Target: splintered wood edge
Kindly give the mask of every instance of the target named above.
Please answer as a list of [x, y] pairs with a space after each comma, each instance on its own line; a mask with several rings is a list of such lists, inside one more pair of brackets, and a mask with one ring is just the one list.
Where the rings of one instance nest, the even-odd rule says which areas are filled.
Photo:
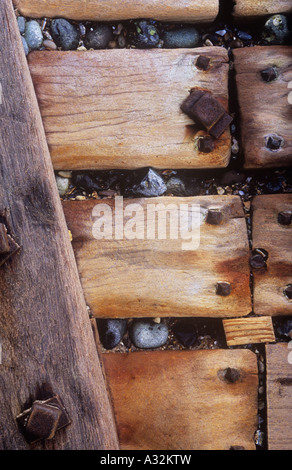
[[270, 316], [256, 317], [225, 319], [223, 321], [223, 325], [226, 337], [226, 341], [228, 346], [244, 345], [248, 344], [267, 343], [275, 342], [275, 337], [272, 319]]
[[163, 2], [156, 0], [125, 0], [121, 2], [116, 0], [108, 0], [105, 2], [101, 0], [60, 0], [57, 2], [54, 0], [13, 0], [15, 6], [22, 15], [33, 18], [39, 18], [46, 17], [50, 18], [59, 17], [73, 20], [110, 21], [124, 20], [144, 18], [150, 18], [161, 21], [211, 22], [215, 19], [219, 12], [219, 0], [205, 0], [202, 5], [198, 2], [187, 0], [181, 0], [179, 3], [174, 0], [170, 0]]

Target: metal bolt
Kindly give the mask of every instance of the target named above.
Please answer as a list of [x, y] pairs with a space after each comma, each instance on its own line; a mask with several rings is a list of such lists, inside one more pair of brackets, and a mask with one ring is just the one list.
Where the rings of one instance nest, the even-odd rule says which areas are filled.
[[279, 212], [278, 217], [278, 223], [286, 226], [291, 225], [292, 219], [292, 212], [290, 211], [282, 211], [284, 212]]
[[266, 262], [268, 258], [268, 253], [266, 250], [259, 248], [253, 250], [250, 259], [250, 266], [255, 269], [260, 269], [266, 266]]
[[287, 298], [288, 300], [292, 300], [292, 284], [290, 284], [286, 286], [284, 290], [284, 294]]
[[240, 377], [240, 371], [234, 368], [228, 368], [223, 371], [223, 379], [229, 383], [234, 383], [238, 381]]
[[216, 294], [220, 296], [229, 296], [231, 292], [231, 287], [230, 283], [226, 282], [218, 282], [216, 286]]
[[274, 151], [275, 151], [279, 150], [282, 146], [284, 141], [282, 137], [275, 134], [270, 134], [272, 135], [266, 136], [265, 141], [266, 139], [266, 146], [269, 150]]
[[213, 138], [209, 136], [205, 136], [207, 137], [200, 138], [198, 142], [198, 147], [200, 152], [205, 153], [209, 153], [213, 151], [215, 147]]
[[22, 431], [29, 443], [34, 443], [43, 439], [49, 440], [54, 438], [56, 432], [60, 429], [71, 423], [70, 419], [59, 397], [57, 395], [47, 400], [43, 401], [36, 400], [29, 409], [26, 410], [17, 417], [17, 420]]
[[195, 66], [200, 69], [205, 71], [208, 70], [208, 69], [210, 65], [210, 58], [206, 56], [200, 55], [197, 60]]
[[220, 209], [209, 209], [208, 212], [206, 220], [207, 223], [213, 225], [219, 225], [221, 224], [223, 219], [223, 215]]
[[269, 67], [261, 71], [261, 74], [262, 80], [266, 82], [270, 82], [275, 81], [278, 77], [278, 73], [276, 68], [274, 67]]

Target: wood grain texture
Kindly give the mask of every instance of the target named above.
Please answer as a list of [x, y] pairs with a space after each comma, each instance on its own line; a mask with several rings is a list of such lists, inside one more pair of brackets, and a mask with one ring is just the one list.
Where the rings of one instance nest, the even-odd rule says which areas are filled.
[[[258, 382], [256, 356], [248, 350], [202, 350], [198, 351], [157, 351], [115, 354], [111, 353], [104, 354], [104, 364], [113, 401], [121, 450], [228, 450], [233, 446], [240, 446], [247, 450], [254, 450], [254, 436], [257, 420], [257, 386]], [[241, 375], [236, 383], [226, 383], [222, 378], [222, 371], [229, 367], [237, 369]]]
[[278, 224], [278, 213], [282, 211], [292, 211], [292, 194], [285, 194], [283, 195], [267, 195], [257, 196], [252, 203], [253, 223], [252, 235], [254, 248], [263, 248], [269, 253], [269, 257], [267, 261], [267, 269], [258, 270], [254, 270], [254, 313], [261, 315], [292, 315], [292, 301], [285, 297], [284, 290], [287, 285], [292, 283], [292, 251], [291, 247], [292, 233], [292, 225], [285, 226]]
[[266, 345], [266, 352], [267, 382], [267, 403], [268, 443], [268, 450], [291, 450], [292, 444], [292, 431], [291, 427], [292, 407], [292, 353], [291, 344], [283, 343], [279, 343], [274, 345]]
[[266, 343], [275, 342], [275, 337], [272, 320], [270, 316], [265, 317], [253, 317], [243, 318], [223, 319], [223, 325], [226, 337], [226, 341], [228, 346], [246, 345], [249, 344]]
[[151, 18], [162, 21], [206, 22], [210, 22], [214, 20], [219, 11], [219, 0], [202, 0], [198, 2], [194, 0], [181, 0], [179, 3], [174, 0], [123, 0], [122, 2], [115, 0], [28, 0], [13, 0], [16, 7], [23, 15], [36, 18], [47, 17], [51, 18], [56, 17], [60, 17], [75, 20], [109, 21], [114, 20], [122, 20], [142, 18]]
[[[243, 316], [251, 312], [251, 303], [249, 283], [249, 251], [245, 221], [240, 198], [236, 196], [203, 196], [205, 197], [183, 198], [169, 197], [122, 200], [122, 208], [126, 209], [123, 222], [124, 230], [120, 239], [115, 239], [116, 213], [114, 200], [63, 201], [63, 207], [68, 226], [73, 238], [73, 244], [82, 285], [87, 302], [94, 316], [107, 318], [122, 317], [154, 317], [163, 316], [226, 317]], [[162, 220], [167, 207], [173, 203], [179, 210], [180, 204], [186, 204], [188, 209], [199, 204], [201, 212], [200, 239], [199, 249], [182, 249], [182, 237], [187, 235], [179, 231], [178, 239], [170, 239], [169, 235], [170, 221], [166, 226], [166, 239], [158, 239], [158, 221], [153, 221], [147, 214], [148, 203], [158, 209], [157, 213]], [[98, 212], [105, 209], [105, 215], [108, 207], [110, 212], [104, 219], [113, 222], [113, 239], [95, 239], [93, 235], [93, 225], [102, 220]], [[139, 233], [142, 225], [146, 239], [129, 239], [131, 232], [127, 233], [126, 228], [135, 218], [131, 211], [137, 210], [137, 204], [141, 209], [141, 218], [136, 220]], [[223, 222], [218, 226], [207, 224], [205, 218], [209, 208], [220, 208], [224, 216]], [[216, 283], [225, 281], [231, 284], [231, 293], [227, 298], [216, 295]], [[147, 239], [147, 229], [155, 228], [155, 239]]]
[[[36, 52], [29, 54], [29, 65], [40, 107], [53, 164], [55, 169], [130, 169], [150, 166], [158, 168], [210, 168], [227, 166], [230, 158], [230, 132], [228, 128], [215, 143], [215, 149], [209, 154], [200, 152], [197, 147], [199, 136], [206, 135], [206, 131], [198, 131], [198, 127], [194, 127], [194, 122], [180, 110], [180, 105], [188, 95], [191, 88], [200, 87], [209, 90], [228, 109], [228, 58], [226, 49], [213, 47], [207, 48], [170, 50], [163, 49], [147, 50], [123, 49], [77, 52]], [[209, 70], [205, 72], [198, 69], [193, 63], [201, 53], [212, 58], [212, 64]]]
[[[236, 77], [241, 123], [241, 136], [246, 168], [279, 167], [291, 165], [292, 161], [292, 132], [291, 127], [292, 107], [288, 100], [288, 96], [291, 90], [288, 86], [292, 79], [292, 69], [291, 46], [259, 46], [258, 47], [237, 49], [233, 51], [235, 61]], [[266, 147], [266, 139], [274, 133], [283, 139], [283, 144], [279, 150], [271, 150]], [[261, 77], [261, 71], [269, 67], [276, 67], [278, 75], [277, 80], [266, 83]]]
[[11, 1], [3, 0], [0, 6], [1, 52], [0, 57], [0, 77], [2, 88], [2, 103], [0, 107], [0, 206], [1, 222], [4, 213], [11, 233], [22, 249], [11, 260], [1, 267], [0, 282], [0, 339], [2, 354], [0, 369], [0, 449], [5, 450], [21, 450], [30, 448], [17, 427], [16, 417], [36, 399], [44, 400], [58, 393], [72, 421], [70, 425], [57, 433], [53, 440], [35, 444], [34, 449], [76, 450], [81, 449], [118, 449], [118, 444], [114, 420], [97, 354], [88, 314], [62, 209], [36, 98], [27, 65]]
[[244, 18], [255, 18], [259, 16], [263, 16], [275, 14], [280, 13], [291, 13], [292, 9], [291, 0], [276, 0], [278, 1], [270, 0], [234, 0], [235, 2], [233, 13], [235, 17]]

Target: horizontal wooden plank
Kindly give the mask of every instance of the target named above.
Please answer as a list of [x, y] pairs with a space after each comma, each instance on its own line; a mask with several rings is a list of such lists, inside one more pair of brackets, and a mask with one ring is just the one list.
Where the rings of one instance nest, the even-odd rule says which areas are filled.
[[[108, 318], [121, 317], [127, 318], [131, 317], [186, 316], [230, 317], [247, 315], [251, 310], [251, 303], [249, 281], [249, 251], [246, 227], [241, 201], [238, 196], [205, 196], [190, 198], [180, 198], [172, 197], [114, 200], [63, 201], [63, 207], [68, 227], [72, 234], [73, 244], [80, 276], [86, 300], [95, 316]], [[199, 246], [194, 248], [190, 241], [182, 240], [188, 235], [180, 227], [177, 239], [170, 238], [170, 232], [175, 226], [172, 218], [166, 221], [166, 237], [159, 240], [159, 220], [163, 222], [166, 209], [172, 204], [179, 215], [182, 209], [190, 214], [192, 205], [200, 206], [200, 223], [199, 232], [192, 230], [192, 237], [197, 243], [197, 233], [200, 237]], [[105, 226], [113, 227], [112, 239], [94, 239], [94, 223], [98, 227], [102, 220], [100, 214], [103, 209]], [[215, 208], [223, 213], [223, 221], [218, 225], [212, 225], [206, 221], [208, 211]], [[231, 293], [226, 296], [216, 294], [217, 284], [222, 282], [230, 283]], [[129, 239], [136, 236], [129, 224], [137, 222], [138, 234], [143, 229], [143, 239]], [[148, 217], [148, 210], [154, 207], [157, 211], [157, 220]], [[116, 239], [116, 227], [120, 226], [120, 215], [116, 214], [122, 214], [122, 232], [118, 229], [119, 239]], [[151, 240], [147, 234], [153, 231], [154, 235]], [[131, 214], [136, 210], [139, 216]]]
[[[181, 111], [180, 107], [192, 88], [196, 87], [208, 89], [213, 95], [228, 110], [228, 58], [226, 49], [211, 47], [194, 49], [164, 49], [146, 50], [122, 49], [80, 52], [76, 51], [62, 52], [35, 51], [29, 55], [29, 65], [40, 107], [54, 168], [58, 170], [138, 168], [150, 166], [158, 168], [209, 168], [227, 166], [230, 158], [230, 134], [229, 127], [215, 142], [215, 149], [208, 154], [198, 150], [198, 139], [208, 133], [194, 125], [194, 121]], [[200, 54], [211, 58], [211, 65], [207, 71], [203, 71], [196, 67], [195, 63]]]
[[[235, 60], [236, 78], [241, 121], [241, 137], [243, 148], [246, 168], [279, 167], [291, 165], [292, 161], [292, 131], [291, 127], [292, 109], [287, 98], [290, 92], [289, 84], [292, 80], [292, 67], [291, 46], [259, 46], [258, 47], [237, 49], [233, 51]], [[264, 81], [261, 72], [274, 67], [278, 78], [271, 81]]]
[[267, 409], [268, 439], [268, 450], [291, 450], [292, 446], [292, 430], [291, 426], [292, 412], [292, 343], [280, 343], [273, 345], [266, 345], [267, 388]]
[[[258, 381], [256, 356], [248, 350], [201, 350], [197, 351], [159, 351], [128, 353], [108, 353], [103, 355], [106, 374], [112, 397], [121, 450], [228, 450], [233, 447], [239, 447], [248, 450], [254, 450], [254, 435], [257, 423], [257, 389]], [[229, 368], [234, 371], [235, 383], [229, 383], [224, 377], [224, 371]]]
[[254, 313], [261, 315], [292, 315], [292, 302], [284, 293], [286, 287], [292, 283], [292, 252], [291, 248], [292, 232], [292, 225], [281, 225], [278, 221], [279, 213], [284, 212], [292, 213], [292, 194], [264, 195], [255, 197], [252, 204], [253, 224], [252, 232], [253, 244], [253, 249], [260, 248], [265, 250], [269, 253], [265, 268], [253, 270], [254, 282]]
[[107, 0], [106, 2], [102, 0], [60, 0], [57, 2], [54, 0], [13, 0], [16, 8], [25, 16], [37, 18], [48, 17], [48, 18], [59, 17], [75, 20], [109, 21], [114, 20], [123, 20], [141, 18], [151, 18], [162, 21], [210, 22], [214, 20], [218, 13], [219, 9], [219, 0], [202, 0], [199, 2], [192, 0], [181, 0], [179, 3], [174, 0], [123, 0], [122, 2], [115, 0]]
[[264, 317], [254, 317], [242, 318], [224, 319], [223, 324], [226, 337], [226, 341], [228, 346], [244, 345], [249, 344], [266, 343], [275, 342], [275, 337], [272, 320], [270, 316]]
[[280, 13], [292, 13], [292, 5], [290, 0], [276, 0], [278, 1], [270, 0], [234, 0], [235, 4], [234, 8], [233, 13], [235, 17], [244, 18], [255, 18], [261, 16], [263, 16]]

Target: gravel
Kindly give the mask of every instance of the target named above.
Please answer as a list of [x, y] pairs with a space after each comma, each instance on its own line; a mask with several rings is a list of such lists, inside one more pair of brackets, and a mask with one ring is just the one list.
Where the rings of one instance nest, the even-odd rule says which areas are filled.
[[107, 24], [101, 23], [89, 28], [87, 32], [84, 40], [84, 44], [87, 49], [106, 49], [111, 41], [113, 40], [113, 32], [111, 26]]
[[200, 35], [196, 28], [192, 26], [188, 26], [190, 27], [185, 27], [173, 30], [165, 31], [162, 38], [163, 40], [163, 48], [193, 48], [198, 46], [200, 39]]
[[51, 23], [51, 34], [53, 39], [57, 46], [64, 50], [74, 50], [78, 48], [79, 42], [79, 29], [68, 21], [64, 19], [54, 19]]
[[34, 20], [32, 20], [25, 23], [25, 39], [30, 50], [34, 50], [38, 49], [42, 46], [43, 40], [43, 36], [41, 28], [38, 22]]

